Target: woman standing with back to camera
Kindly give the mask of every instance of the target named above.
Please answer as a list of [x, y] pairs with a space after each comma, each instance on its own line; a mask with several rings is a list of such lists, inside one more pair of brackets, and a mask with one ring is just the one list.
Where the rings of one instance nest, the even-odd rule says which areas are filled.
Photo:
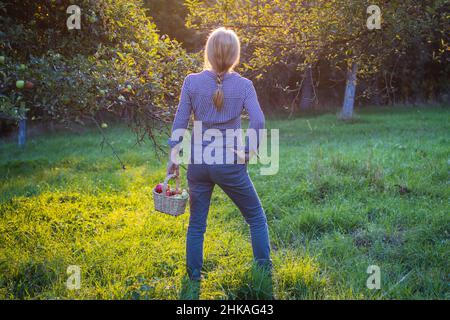
[[[241, 114], [244, 108], [248, 113], [250, 120], [249, 128], [255, 130], [263, 129], [265, 120], [257, 98], [256, 92], [252, 82], [232, 70], [240, 60], [240, 46], [239, 39], [233, 30], [218, 28], [211, 33], [207, 41], [205, 51], [205, 69], [201, 72], [188, 75], [184, 81], [177, 112], [173, 123], [172, 134], [175, 130], [187, 128], [190, 116], [193, 111], [195, 121], [202, 121], [202, 130], [217, 129], [225, 133], [225, 129], [241, 129]], [[212, 164], [200, 163], [192, 163], [188, 164], [187, 176], [190, 195], [190, 217], [186, 245], [186, 256], [187, 272], [191, 280], [201, 280], [201, 271], [203, 263], [203, 244], [207, 218], [213, 189], [216, 184], [227, 194], [240, 210], [250, 228], [254, 259], [257, 265], [271, 270], [271, 264], [267, 220], [259, 198], [247, 171], [247, 164], [235, 159], [233, 163]], [[167, 170], [167, 174], [178, 173], [178, 164], [175, 157], [180, 139], [176, 140], [172, 137], [168, 142], [171, 148]], [[249, 157], [249, 148], [248, 143], [245, 149], [245, 158], [247, 163]]]

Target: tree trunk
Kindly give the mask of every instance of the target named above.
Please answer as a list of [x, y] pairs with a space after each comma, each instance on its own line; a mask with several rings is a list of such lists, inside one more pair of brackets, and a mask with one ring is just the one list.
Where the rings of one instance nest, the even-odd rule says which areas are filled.
[[300, 103], [300, 110], [303, 111], [307, 111], [311, 109], [313, 100], [314, 99], [313, 92], [313, 86], [312, 71], [311, 67], [308, 67], [304, 74], [304, 78], [302, 88]]
[[356, 87], [357, 73], [357, 64], [353, 62], [351, 69], [348, 70], [347, 77], [347, 81], [344, 100], [342, 113], [341, 115], [343, 119], [350, 119], [353, 117], [353, 113], [355, 96]]
[[19, 128], [18, 139], [18, 143], [19, 147], [24, 147], [26, 140], [26, 121], [25, 119], [21, 119], [20, 121], [19, 119]]

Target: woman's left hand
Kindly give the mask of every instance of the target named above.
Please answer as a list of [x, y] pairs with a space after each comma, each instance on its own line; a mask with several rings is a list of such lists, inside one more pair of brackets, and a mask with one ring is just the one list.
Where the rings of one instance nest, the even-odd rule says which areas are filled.
[[247, 164], [249, 162], [250, 158], [250, 156], [248, 152], [235, 150], [234, 151], [238, 158], [239, 163], [243, 163]]

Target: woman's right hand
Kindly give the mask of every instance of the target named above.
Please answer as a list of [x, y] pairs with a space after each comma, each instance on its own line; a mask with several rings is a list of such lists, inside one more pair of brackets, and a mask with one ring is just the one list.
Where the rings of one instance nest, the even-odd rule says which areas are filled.
[[167, 167], [167, 175], [174, 174], [177, 176], [179, 175], [179, 164], [177, 164], [169, 160]]
[[177, 158], [178, 152], [176, 148], [172, 148], [169, 154], [169, 158], [167, 168], [167, 175], [174, 174], [177, 176], [179, 175], [179, 164]]

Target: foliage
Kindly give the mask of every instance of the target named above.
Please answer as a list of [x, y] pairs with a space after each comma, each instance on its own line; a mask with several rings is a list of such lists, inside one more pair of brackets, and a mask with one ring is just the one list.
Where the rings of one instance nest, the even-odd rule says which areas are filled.
[[[259, 176], [259, 167], [250, 165], [249, 170], [267, 215], [274, 263], [273, 294], [278, 299], [448, 299], [449, 203], [448, 172], [449, 108], [417, 108], [407, 107], [364, 112], [352, 123], [344, 123], [329, 115], [305, 119], [268, 121], [268, 128], [280, 128], [280, 172], [274, 176]], [[99, 134], [95, 131], [80, 135], [65, 133], [31, 139], [26, 150], [18, 150], [13, 142], [0, 144], [0, 297], [8, 299], [162, 299], [195, 298], [198, 288], [185, 279], [185, 239], [189, 214], [174, 218], [154, 212], [150, 190], [165, 177], [165, 169], [149, 148], [134, 145], [134, 136], [123, 127], [109, 128], [105, 131], [129, 169], [123, 172], [113, 158], [98, 149]], [[249, 230], [238, 210], [220, 189], [215, 188], [205, 241], [205, 280], [201, 283], [199, 293], [202, 299], [247, 299], [264, 297], [268, 287], [251, 270], [252, 255]], [[80, 265], [82, 274], [81, 290], [66, 290], [68, 265]], [[376, 264], [381, 268], [381, 290], [367, 290], [367, 266]]]
[[[0, 21], [2, 42], [0, 52], [5, 58], [5, 63], [0, 66], [2, 80], [2, 112], [15, 116], [23, 117], [25, 108], [29, 110], [28, 117], [35, 119], [56, 119], [65, 123], [90, 120], [104, 112], [111, 112], [128, 120], [141, 138], [146, 134], [153, 138], [153, 129], [168, 121], [175, 105], [184, 76], [197, 68], [197, 58], [187, 54], [177, 41], [158, 35], [156, 27], [147, 16], [141, 1], [109, 0], [94, 1], [86, 0], [79, 2], [81, 10], [81, 30], [67, 30], [66, 19], [70, 16], [65, 12], [71, 1], [56, 1], [30, 2], [16, 1], [0, 2], [2, 14]], [[15, 82], [20, 79], [34, 82], [34, 89], [16, 89]], [[25, 70], [18, 70], [19, 64], [25, 64]]]
[[171, 38], [175, 39], [181, 43], [183, 47], [192, 52], [202, 49], [204, 44], [205, 34], [192, 29], [188, 29], [185, 24], [185, 20], [189, 11], [187, 9], [184, 5], [184, 0], [144, 0], [144, 5], [148, 10], [149, 14], [153, 19], [161, 34], [167, 34]]
[[292, 73], [298, 72], [302, 75], [308, 66], [313, 66], [315, 71], [315, 82], [326, 90], [340, 82], [342, 87], [344, 81], [348, 64], [355, 61], [359, 67], [359, 79], [363, 80], [364, 94], [375, 94], [377, 99], [392, 103], [397, 100], [436, 99], [438, 95], [448, 93], [448, 36], [446, 32], [448, 2], [444, 0], [416, 1], [377, 1], [382, 13], [382, 30], [368, 30], [366, 23], [368, 16], [367, 9], [374, 1], [333, 0], [305, 1], [301, 0], [275, 1], [232, 0], [216, 1], [186, 0], [190, 14], [187, 21], [188, 26], [199, 29], [207, 29], [222, 25], [237, 29], [244, 43], [244, 57], [243, 70], [252, 77], [264, 79], [260, 85], [271, 91], [271, 87], [285, 88], [285, 92], [302, 85], [300, 75], [290, 79]]

